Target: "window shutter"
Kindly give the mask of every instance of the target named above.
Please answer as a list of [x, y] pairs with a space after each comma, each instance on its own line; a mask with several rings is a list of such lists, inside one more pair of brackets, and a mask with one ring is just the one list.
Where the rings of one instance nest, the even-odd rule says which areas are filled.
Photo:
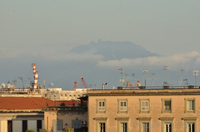
[[149, 111], [149, 101], [147, 100], [142, 100], [141, 103], [141, 110], [144, 111]]
[[101, 111], [105, 111], [105, 102], [103, 101], [99, 101], [99, 103], [98, 110]]
[[119, 104], [120, 102], [119, 110], [122, 111], [127, 111], [127, 102], [125, 101], [120, 101]]

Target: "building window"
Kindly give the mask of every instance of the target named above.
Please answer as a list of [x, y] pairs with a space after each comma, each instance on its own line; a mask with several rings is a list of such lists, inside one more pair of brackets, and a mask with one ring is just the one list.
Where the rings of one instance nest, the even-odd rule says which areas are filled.
[[73, 124], [73, 128], [77, 129], [81, 128], [81, 123], [79, 122], [74, 122]]
[[62, 128], [63, 121], [61, 120], [54, 120], [52, 121], [53, 125], [53, 129], [55, 132], [60, 131], [61, 131], [63, 127]]
[[148, 122], [144, 122], [143, 124], [142, 122], [142, 131], [140, 132], [149, 132], [150, 131], [149, 128], [149, 123]]
[[118, 113], [122, 113], [120, 112], [124, 113], [123, 112], [127, 113], [128, 111], [128, 103], [127, 99], [118, 99]]
[[22, 120], [22, 131], [25, 132], [27, 129], [27, 120]]
[[162, 108], [163, 106], [162, 111], [164, 113], [171, 113], [172, 111], [172, 100], [170, 99], [162, 99]]
[[119, 127], [120, 131], [118, 132], [129, 132], [127, 131], [128, 129], [127, 123], [120, 123], [120, 129]]
[[148, 99], [140, 99], [140, 113], [149, 113], [150, 111], [150, 100]]
[[97, 102], [97, 113], [105, 113], [106, 111], [106, 100], [104, 99], [98, 99]]
[[193, 122], [189, 122], [191, 123], [186, 123], [186, 132], [195, 132], [195, 123]]
[[162, 121], [162, 126], [161, 129], [162, 127], [162, 132], [172, 132], [173, 128], [173, 123], [174, 117], [160, 117], [162, 118], [158, 118]]
[[185, 99], [185, 112], [188, 112], [195, 113], [195, 99]]
[[82, 120], [78, 120], [78, 118], [75, 119], [77, 120], [72, 120], [72, 128], [77, 129], [81, 128], [81, 124]]
[[130, 117], [126, 118], [128, 117], [120, 117], [118, 118], [114, 118], [117, 120], [118, 124], [118, 131], [116, 132], [129, 132], [128, 130], [128, 126], [129, 122], [128, 124], [129, 118]]
[[106, 123], [99, 123], [99, 132], [106, 132], [106, 128], [105, 130], [106, 126]]
[[184, 117], [186, 118], [181, 118], [184, 120], [185, 124], [185, 132], [196, 132], [196, 119], [198, 118], [193, 117], [195, 118], [191, 117]]
[[172, 132], [172, 123], [164, 123], [163, 127], [164, 125], [163, 129], [163, 132]]
[[103, 118], [99, 117], [98, 119], [98, 117], [93, 119], [96, 120], [96, 132], [106, 132], [106, 128], [107, 126], [106, 121], [107, 123], [107, 118]]
[[[37, 120], [37, 131], [39, 132], [39, 129], [42, 129], [42, 120]], [[26, 128], [26, 130], [27, 130], [27, 129]]]
[[151, 123], [151, 118], [149, 117], [138, 117], [140, 118], [135, 118], [137, 119], [140, 121], [139, 125], [140, 123], [140, 131], [138, 132], [151, 132], [151, 128], [150, 125], [151, 127], [150, 121]]

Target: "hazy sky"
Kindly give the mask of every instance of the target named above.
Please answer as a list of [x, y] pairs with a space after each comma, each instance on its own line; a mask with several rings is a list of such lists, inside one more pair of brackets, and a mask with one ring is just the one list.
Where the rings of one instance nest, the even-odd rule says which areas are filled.
[[[157, 58], [148, 58], [132, 60], [121, 60], [104, 62], [99, 60], [102, 56], [97, 56], [89, 55], [92, 59], [98, 62], [97, 66], [101, 66], [130, 67], [137, 64], [141, 65], [145, 62], [149, 62], [149, 66], [160, 66], [162, 71], [162, 65], [167, 65], [173, 69], [180, 70], [176, 67], [187, 68], [189, 67], [191, 72], [200, 65], [200, 0], [128, 0], [124, 1], [118, 0], [102, 0], [98, 1], [90, 0], [39, 0], [34, 1], [30, 0], [0, 0], [0, 60], [5, 62], [1, 64], [1, 74], [6, 72], [10, 72], [9, 76], [5, 79], [12, 78], [11, 73], [12, 70], [4, 69], [2, 67], [14, 65], [19, 68], [21, 62], [25, 62], [27, 70], [29, 69], [32, 62], [36, 62], [38, 64], [37, 60], [41, 59], [45, 60], [47, 64], [56, 60], [60, 60], [62, 62], [71, 60], [69, 58], [80, 60], [80, 56], [66, 55], [65, 53], [74, 47], [88, 44], [92, 41], [98, 41], [99, 39], [103, 41], [130, 41], [145, 48], [151, 52], [163, 55], [163, 57]], [[199, 65], [191, 66], [190, 68], [191, 62], [194, 62]], [[30, 75], [32, 71], [31, 71], [24, 76]], [[84, 58], [88, 60], [88, 54]], [[24, 66], [21, 70], [25, 70]]]
[[0, 0], [0, 42], [1, 48], [11, 48], [9, 49], [18, 48], [28, 50], [33, 50], [34, 46], [38, 50], [45, 47], [46, 49], [57, 46], [66, 46], [65, 50], [69, 49], [77, 45], [86, 44], [92, 41], [96, 41], [99, 39], [106, 41], [108, 40], [113, 41], [129, 41], [142, 46], [151, 52], [155, 52], [164, 55], [169, 55], [177, 53], [196, 51], [199, 51], [200, 45], [199, 46], [200, 38], [200, 0], [190, 0], [192, 1], [184, 0], [166, 0], [162, 1], [158, 0], [126, 0], [128, 1], [115, 0], [105, 1], [107, 0], [96, 1], [88, 0], [84, 1], [80, 0], [58, 0], [60, 1], [50, 0], [35, 1], [27, 0]]

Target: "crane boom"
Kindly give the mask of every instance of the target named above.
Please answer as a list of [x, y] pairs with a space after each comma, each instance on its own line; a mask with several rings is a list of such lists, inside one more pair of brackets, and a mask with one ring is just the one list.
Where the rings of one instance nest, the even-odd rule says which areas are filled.
[[76, 90], [77, 84], [77, 80], [75, 80], [74, 85], [74, 90]]
[[84, 81], [84, 78], [82, 76], [80, 77], [83, 85], [84, 89], [87, 89], [86, 85]]

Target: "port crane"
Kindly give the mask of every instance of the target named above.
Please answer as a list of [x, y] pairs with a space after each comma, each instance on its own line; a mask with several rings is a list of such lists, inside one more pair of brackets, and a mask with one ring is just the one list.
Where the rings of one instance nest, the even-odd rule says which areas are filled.
[[74, 85], [74, 90], [76, 90], [77, 84], [77, 80], [75, 80]]
[[84, 89], [87, 89], [85, 82], [83, 77], [82, 76], [80, 77], [83, 85]]
[[[84, 89], [87, 89], [85, 82], [83, 77], [82, 76], [80, 77], [83, 85]], [[76, 89], [77, 85], [77, 80], [75, 80], [74, 85], [74, 91]]]

